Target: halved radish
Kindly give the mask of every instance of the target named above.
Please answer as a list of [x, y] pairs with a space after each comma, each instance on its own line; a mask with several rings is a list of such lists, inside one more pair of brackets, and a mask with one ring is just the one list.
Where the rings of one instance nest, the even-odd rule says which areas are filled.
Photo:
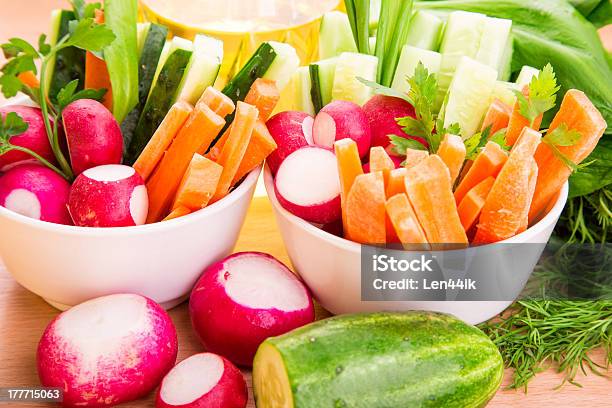
[[321, 224], [333, 222], [341, 217], [340, 183], [336, 158], [334, 153], [324, 148], [313, 146], [308, 146], [295, 151], [286, 158], [278, 169], [275, 180], [275, 187], [276, 195], [281, 205], [290, 212], [310, 222]]
[[88, 168], [109, 164], [121, 164], [123, 148], [123, 139], [120, 127], [110, 111], [103, 105], [95, 100], [87, 99], [82, 99], [71, 103], [62, 111], [62, 117], [72, 168], [76, 176]]
[[425, 140], [421, 138], [407, 135], [398, 124], [396, 119], [409, 116], [415, 118], [416, 116], [415, 111], [412, 105], [406, 101], [400, 98], [382, 95], [374, 95], [367, 103], [363, 105], [363, 110], [367, 118], [371, 128], [372, 138], [371, 143], [372, 147], [377, 146], [388, 147], [390, 143], [389, 135], [393, 135], [416, 140], [427, 146]]
[[[52, 163], [56, 161], [46, 132], [42, 114], [40, 109], [28, 106], [13, 105], [0, 108], [0, 116], [5, 117], [8, 113], [13, 112], [19, 115], [28, 125], [28, 129], [24, 133], [9, 138], [12, 145], [24, 147], [33, 151]], [[6, 171], [17, 164], [38, 162], [35, 158], [28, 154], [17, 150], [12, 150], [0, 155], [0, 171]], [[53, 125], [53, 120], [49, 118], [51, 125]]]
[[143, 179], [132, 167], [121, 165], [103, 165], [86, 170], [77, 177], [71, 189], [68, 202], [68, 208], [75, 225], [89, 227], [115, 227], [141, 225], [145, 222], [148, 211], [148, 195]]
[[357, 144], [360, 156], [362, 158], [366, 156], [369, 150], [371, 141], [371, 131], [369, 122], [363, 110], [359, 105], [348, 101], [336, 100], [325, 106], [317, 115], [313, 124], [313, 140], [316, 145], [332, 148], [335, 141], [347, 138], [353, 139]]
[[187, 358], [178, 364], [164, 377], [157, 395], [156, 408], [171, 408], [175, 407], [188, 408], [243, 408], [247, 405], [248, 396], [247, 385], [241, 372], [227, 359], [212, 353], [200, 353]]
[[268, 120], [266, 124], [270, 133], [278, 146], [276, 150], [268, 156], [267, 162], [274, 175], [282, 162], [289, 154], [302, 147], [312, 144], [312, 134], [313, 118], [306, 113], [295, 111], [285, 111], [277, 114]]
[[52, 321], [46, 329], [39, 343], [37, 353], [38, 372], [42, 385], [46, 387], [60, 387], [63, 391], [63, 407], [106, 407], [137, 399], [152, 391], [175, 363], [178, 347], [176, 330], [168, 314], [156, 303], [142, 296], [133, 294], [116, 294], [87, 301], [62, 313]]
[[195, 286], [191, 294], [189, 308], [193, 327], [207, 350], [223, 355], [238, 365], [251, 366], [253, 358], [259, 344], [268, 337], [280, 335], [314, 321], [314, 311], [312, 299], [307, 288], [284, 264], [267, 254], [256, 252], [244, 252], [235, 254], [207, 268]]
[[12, 168], [0, 177], [0, 205], [10, 210], [28, 217], [44, 221], [68, 225], [72, 224], [66, 205], [68, 201], [70, 186], [67, 181], [52, 170], [39, 164], [22, 164]]

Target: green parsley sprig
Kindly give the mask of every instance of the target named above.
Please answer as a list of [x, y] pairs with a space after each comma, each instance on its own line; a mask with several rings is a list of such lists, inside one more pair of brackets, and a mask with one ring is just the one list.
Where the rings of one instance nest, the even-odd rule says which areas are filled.
[[[18, 38], [11, 38], [7, 43], [0, 45], [8, 61], [0, 70], [0, 89], [5, 97], [10, 98], [22, 92], [29, 96], [40, 106], [47, 135], [53, 152], [60, 168], [53, 166], [47, 161], [40, 161], [45, 165], [51, 168], [68, 180], [73, 179], [73, 172], [60, 147], [58, 132], [58, 122], [61, 118], [61, 110], [75, 99], [90, 98], [100, 99], [104, 94], [106, 90], [75, 92], [78, 84], [74, 81], [68, 84], [60, 91], [61, 97], [57, 106], [51, 105], [47, 97], [45, 88], [48, 66], [54, 59], [58, 52], [69, 47], [74, 47], [93, 52], [101, 52], [104, 48], [115, 40], [115, 34], [103, 24], [98, 24], [89, 16], [93, 14], [95, 6], [85, 5], [81, 0], [77, 0], [72, 3], [80, 18], [69, 23], [69, 34], [60, 39], [55, 45], [48, 44], [44, 34], [40, 36], [36, 47], [25, 40]], [[19, 74], [30, 72], [39, 75], [40, 88], [32, 88], [26, 85], [19, 79]], [[25, 151], [11, 144], [9, 140], [14, 134], [5, 131], [4, 136], [0, 141], [0, 149], [19, 150]], [[52, 126], [50, 116], [54, 119]], [[37, 68], [37, 61], [40, 65], [40, 69]], [[14, 117], [9, 123], [15, 122]], [[29, 155], [34, 152], [26, 151]], [[6, 119], [4, 124], [6, 128]]]
[[557, 84], [556, 76], [551, 64], [547, 64], [540, 72], [537, 76], [534, 76], [528, 86], [529, 93], [526, 97], [521, 90], [514, 90], [516, 96], [521, 115], [529, 120], [529, 126], [533, 128], [536, 120], [541, 115], [555, 107], [556, 103], [556, 95], [560, 88]]

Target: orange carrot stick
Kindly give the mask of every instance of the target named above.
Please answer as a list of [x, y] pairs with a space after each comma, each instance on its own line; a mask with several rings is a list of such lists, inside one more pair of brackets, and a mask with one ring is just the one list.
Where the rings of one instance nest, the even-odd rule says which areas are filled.
[[512, 108], [503, 102], [498, 99], [494, 99], [487, 112], [485, 116], [481, 130], [484, 131], [487, 127], [491, 127], [490, 131], [490, 135], [494, 134], [500, 130], [508, 127], [510, 119], [510, 115], [512, 114]]
[[343, 225], [346, 230], [346, 202], [350, 191], [355, 180], [358, 176], [363, 174], [363, 170], [356, 142], [348, 137], [335, 142], [334, 147], [338, 165], [338, 170], [340, 179], [341, 193], [341, 200], [343, 221]]
[[253, 83], [244, 100], [244, 102], [254, 106], [259, 110], [259, 118], [264, 122], [268, 120], [275, 108], [280, 98], [280, 93], [276, 85], [275, 81], [267, 79], [257, 78]]
[[382, 171], [385, 182], [385, 185], [387, 185], [388, 178], [390, 171], [395, 169], [395, 164], [383, 147], [379, 146], [375, 146], [370, 149], [369, 161], [370, 165], [370, 172]]
[[453, 186], [457, 178], [465, 160], [466, 154], [466, 147], [461, 137], [456, 135], [446, 134], [439, 146], [437, 153], [447, 166], [450, 172], [451, 179], [451, 183]]
[[186, 102], [180, 101], [173, 105], [164, 119], [136, 161], [133, 166], [145, 181], [148, 179], [177, 134], [182, 127], [193, 110], [192, 106]]
[[431, 155], [409, 170], [405, 180], [405, 187], [420, 224], [425, 232], [428, 241], [432, 244], [467, 244], [468, 240], [459, 218], [455, 201], [452, 194], [452, 188], [450, 174], [446, 165], [438, 155]]
[[223, 167], [223, 171], [217, 187], [217, 189], [211, 200], [214, 203], [227, 195], [230, 189], [232, 181], [236, 174], [249, 143], [258, 117], [258, 110], [253, 106], [240, 101], [237, 104], [235, 119], [232, 124], [228, 140], [224, 146], [217, 162]]
[[[525, 127], [530, 127], [529, 120], [520, 114], [520, 108], [517, 100], [514, 106], [510, 117], [506, 134], [506, 144], [510, 146], [514, 145]], [[542, 120], [542, 114], [535, 119], [532, 128], [535, 130], [539, 130]], [[529, 90], [528, 86], [524, 86], [522, 93], [528, 98], [529, 96]]]
[[172, 212], [161, 221], [167, 221], [187, 215], [191, 213], [191, 212], [188, 208], [184, 207], [177, 207], [176, 209], [172, 210]]
[[183, 176], [194, 154], [199, 146], [211, 140], [218, 134], [225, 124], [223, 118], [216, 114], [206, 104], [199, 104], [193, 111], [177, 135], [156, 169], [146, 184], [149, 195], [149, 209], [147, 223], [155, 222], [163, 218], [168, 211]]
[[405, 185], [404, 180], [406, 175], [408, 171], [405, 167], [392, 170], [389, 174], [389, 178], [386, 187], [386, 197], [389, 198], [401, 193], [405, 193]]
[[[549, 128], [549, 133], [564, 123], [569, 129], [575, 130], [581, 134], [581, 138], [573, 146], [558, 146], [559, 151], [574, 163], [579, 164], [589, 156], [596, 146], [607, 126], [605, 121], [601, 114], [584, 93], [577, 90], [569, 90], [564, 97], [559, 110]], [[533, 201], [529, 214], [530, 222], [537, 218], [560, 190], [571, 174], [571, 170], [560, 160], [553, 153], [549, 146], [542, 143], [538, 148], [535, 158], [539, 168], [538, 178]]]
[[424, 150], [410, 149], [406, 149], [405, 169], [409, 169], [415, 166], [428, 157], [429, 155], [428, 151]]
[[407, 250], [414, 249], [415, 244], [426, 245], [423, 249], [427, 249], [428, 245], [425, 233], [419, 223], [416, 215], [405, 193], [400, 193], [388, 199], [385, 206], [388, 215], [391, 220], [392, 225], [400, 241]]
[[[85, 78], [84, 85], [86, 89], [106, 89], [107, 91], [102, 101], [103, 105], [112, 111], [113, 107], [113, 99], [111, 82], [107, 67], [106, 62], [90, 52], [86, 52], [85, 63]], [[97, 9], [95, 11], [95, 22], [99, 24], [103, 24], [105, 19], [103, 10]]]
[[228, 115], [234, 112], [235, 106], [232, 100], [227, 96], [218, 90], [211, 86], [207, 87], [198, 101], [196, 105], [202, 104], [206, 105], [215, 113], [224, 119]]
[[499, 172], [502, 168], [506, 161], [508, 156], [506, 152], [495, 142], [488, 142], [483, 149], [477, 156], [464, 177], [461, 180], [454, 193], [455, 199], [458, 205], [467, 193], [471, 189], [488, 177], [496, 177]]
[[345, 232], [347, 239], [360, 243], [369, 244], [384, 244], [386, 239], [385, 222], [386, 213], [385, 206], [385, 202], [384, 179], [381, 171], [376, 173], [361, 174], [356, 177], [348, 195], [345, 206], [346, 210], [346, 227]]
[[529, 210], [533, 201], [533, 199], [537, 183], [537, 179], [539, 170], [536, 160], [534, 158], [531, 163], [531, 171], [529, 176], [528, 187], [528, 196], [530, 199], [529, 206], [526, 207], [522, 215], [522, 220], [518, 230], [517, 234], [524, 232], [529, 226]]
[[182, 207], [186, 207], [191, 211], [196, 211], [202, 208], [206, 207], [212, 196], [215, 192], [222, 173], [223, 169], [220, 165], [196, 153], [193, 157], [185, 173], [177, 191], [172, 210]]
[[24, 85], [29, 87], [33, 89], [39, 89], [40, 87], [40, 83], [35, 75], [32, 71], [28, 71], [18, 74], [18, 78], [22, 83]]
[[262, 164], [265, 159], [278, 147], [263, 121], [258, 120], [255, 125], [250, 141], [239, 167], [232, 181], [232, 186], [238, 183], [245, 176], [258, 166]]
[[532, 172], [532, 164], [533, 156], [541, 140], [540, 133], [526, 126], [511, 152], [509, 157], [496, 179], [483, 207], [474, 242], [481, 244], [492, 243], [507, 239], [517, 234], [523, 222], [525, 211], [529, 208], [531, 201], [529, 186], [529, 178]]
[[495, 181], [495, 177], [489, 177], [476, 185], [467, 193], [458, 206], [459, 218], [464, 229], [467, 233], [474, 225], [479, 217], [487, 197]]

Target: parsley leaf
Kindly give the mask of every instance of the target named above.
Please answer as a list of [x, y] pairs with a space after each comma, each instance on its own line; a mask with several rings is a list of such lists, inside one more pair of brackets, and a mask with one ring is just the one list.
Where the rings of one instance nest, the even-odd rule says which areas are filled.
[[48, 55], [51, 50], [51, 46], [46, 42], [47, 38], [46, 34], [41, 34], [38, 39], [38, 48], [40, 53], [44, 56]]
[[70, 28], [71, 33], [62, 47], [66, 47], [73, 46], [88, 51], [100, 51], [114, 41], [116, 37], [112, 30], [104, 24], [96, 24], [92, 18], [79, 19], [79, 22], [71, 21]]
[[479, 132], [467, 139], [464, 143], [466, 147], [466, 160], [474, 160], [481, 149], [485, 146], [489, 139], [492, 127], [492, 125], [488, 125], [482, 132]]
[[511, 150], [511, 146], [507, 145], [506, 138], [507, 127], [499, 130], [490, 137], [489, 140], [490, 141], [498, 144], [502, 149], [506, 151], [510, 151]]
[[57, 99], [58, 111], [60, 112], [64, 110], [68, 105], [77, 100], [82, 99], [94, 99], [99, 101], [103, 98], [107, 91], [106, 89], [101, 89], [97, 90], [93, 89], [85, 89], [75, 93], [78, 86], [79, 80], [77, 79], [69, 83], [58, 92]]
[[548, 64], [540, 71], [539, 75], [533, 77], [528, 87], [530, 93], [526, 97], [521, 91], [515, 90], [514, 93], [516, 94], [520, 112], [529, 122], [531, 128], [539, 116], [555, 107], [556, 101], [556, 94], [560, 88], [557, 84], [557, 80], [552, 65]]
[[0, 114], [0, 142], [8, 142], [11, 137], [22, 134], [27, 130], [29, 126], [17, 113], [13, 112], [8, 112], [3, 120]]
[[577, 131], [568, 127], [566, 123], [561, 123], [558, 127], [551, 131], [548, 131], [546, 135], [542, 138], [542, 142], [546, 144], [551, 150], [554, 156], [574, 172], [593, 163], [591, 162], [578, 165], [566, 156], [558, 147], [566, 147], [575, 145], [583, 136]]
[[391, 142], [392, 148], [394, 153], [401, 156], [405, 156], [408, 149], [421, 150], [426, 150], [425, 146], [421, 143], [416, 140], [403, 137], [395, 135], [388, 135]]

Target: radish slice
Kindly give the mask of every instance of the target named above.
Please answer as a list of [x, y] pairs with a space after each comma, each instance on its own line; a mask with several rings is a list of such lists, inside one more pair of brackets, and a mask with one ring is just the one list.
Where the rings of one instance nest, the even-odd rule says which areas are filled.
[[181, 407], [186, 408], [243, 408], [247, 405], [248, 395], [247, 386], [242, 374], [233, 364], [223, 357], [210, 353], [200, 353], [187, 358], [175, 366], [165, 377], [157, 394], [156, 407], [161, 408]]
[[316, 145], [329, 148], [333, 148], [334, 142], [346, 138], [352, 138], [357, 144], [359, 153], [362, 158], [368, 154], [371, 140], [371, 131], [369, 122], [363, 110], [359, 105], [348, 101], [336, 100], [325, 106], [317, 115], [313, 124], [313, 140]]
[[167, 313], [156, 303], [142, 296], [130, 294], [117, 294], [94, 299], [78, 305], [59, 315], [46, 329], [39, 343], [37, 354], [38, 373], [43, 386], [63, 388], [63, 405], [69, 407], [99, 407], [112, 406], [139, 398], [153, 390], [175, 363], [178, 348], [176, 331]]
[[250, 366], [258, 346], [268, 337], [279, 335], [314, 321], [314, 310], [312, 300], [306, 287], [285, 265], [269, 255], [256, 252], [246, 252], [235, 254], [207, 268], [193, 290], [190, 299], [190, 314], [193, 327], [207, 350], [223, 355], [236, 364]]
[[290, 212], [310, 222], [321, 224], [333, 222], [341, 217], [340, 186], [338, 170], [336, 158], [334, 153], [321, 147], [310, 146], [299, 149], [287, 157], [280, 166], [275, 179], [275, 188], [277, 197], [281, 205]]
[[120, 165], [105, 165], [88, 169], [78, 176], [71, 189], [68, 204], [69, 211], [76, 225], [90, 227], [113, 227], [142, 225], [146, 220], [148, 209], [148, 194], [142, 178], [132, 167]]
[[312, 132], [313, 118], [304, 112], [290, 111], [285, 111], [277, 114], [270, 118], [266, 124], [270, 133], [277, 144], [277, 149], [267, 157], [267, 162], [274, 175], [282, 162], [289, 154], [302, 147], [312, 144]]
[[22, 164], [11, 169], [0, 177], [0, 205], [12, 211], [28, 217], [44, 221], [62, 224], [72, 224], [69, 214], [66, 207], [70, 190], [70, 186], [67, 181], [52, 170], [38, 164]]

